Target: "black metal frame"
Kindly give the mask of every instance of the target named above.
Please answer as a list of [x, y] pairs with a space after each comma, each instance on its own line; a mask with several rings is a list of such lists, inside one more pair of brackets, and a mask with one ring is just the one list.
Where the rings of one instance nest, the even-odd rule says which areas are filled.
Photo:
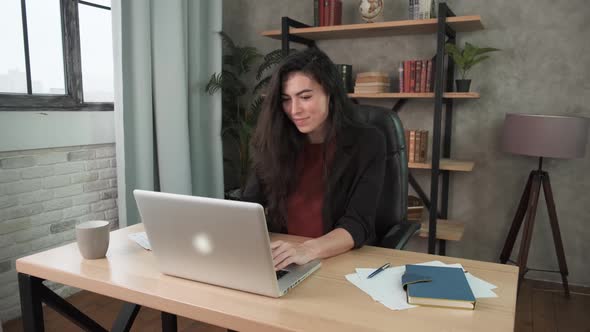
[[[66, 95], [54, 95], [32, 94], [32, 88], [28, 34], [26, 10], [26, 0], [21, 0], [21, 11], [23, 27], [24, 50], [27, 81], [27, 94], [0, 93], [0, 111], [52, 111], [56, 110], [63, 111], [114, 111], [113, 102], [95, 103], [84, 103], [83, 98], [79, 23], [78, 8], [78, 0], [60, 0], [60, 8], [62, 32], [62, 38], [64, 65], [64, 74]], [[98, 6], [80, 1], [84, 4]], [[109, 7], [99, 6], [104, 9]]]
[[[456, 16], [445, 2], [440, 2], [438, 9], [437, 34], [437, 44], [435, 60], [434, 101], [432, 159], [431, 175], [430, 198], [426, 194], [414, 177], [409, 171], [409, 183], [420, 197], [429, 211], [429, 224], [428, 253], [434, 254], [436, 250], [436, 240], [437, 218], [446, 219], [448, 214], [450, 171], [440, 169], [440, 158], [450, 158], [451, 152], [451, 140], [453, 109], [453, 99], [444, 99], [445, 88], [452, 88], [454, 79], [454, 63], [451, 57], [447, 57], [447, 66], [444, 65], [445, 55], [445, 44], [449, 42], [454, 44], [456, 40], [456, 32], [446, 23], [447, 17]], [[289, 27], [301, 28], [310, 26], [287, 17], [282, 17], [281, 24], [281, 38], [283, 55], [289, 53], [289, 42], [304, 44], [310, 47], [316, 47], [315, 41], [290, 34]], [[400, 98], [393, 107], [392, 111], [399, 112], [408, 100], [407, 98]], [[439, 255], [446, 255], [446, 241], [441, 239], [439, 243]], [[443, 126], [443, 105], [444, 107], [444, 129]]]
[[303, 44], [309, 47], [316, 47], [315, 41], [301, 37], [290, 34], [290, 27], [301, 28], [310, 27], [310, 26], [300, 22], [292, 19], [288, 17], [281, 17], [281, 45], [283, 56], [288, 55], [289, 51], [289, 42], [294, 42], [298, 43]]
[[[43, 279], [23, 273], [18, 273], [19, 292], [20, 296], [23, 327], [24, 332], [39, 332], [44, 331], [44, 324], [42, 303], [44, 303], [72, 322], [84, 331], [101, 332], [106, 332], [107, 330], [91, 318], [83, 313], [43, 284]], [[119, 313], [112, 326], [111, 331], [122, 332], [129, 332], [136, 317], [141, 307], [140, 305], [129, 303], [124, 303]], [[169, 332], [173, 332], [177, 331], [177, 316], [173, 314], [162, 312], [162, 331]]]
[[[440, 158], [450, 158], [451, 143], [453, 99], [443, 99], [445, 88], [452, 88], [454, 77], [454, 65], [451, 57], [448, 57], [446, 71], [445, 73], [444, 59], [446, 39], [449, 38], [448, 42], [455, 43], [455, 32], [446, 22], [447, 17], [456, 16], [445, 3], [439, 3], [437, 29], [437, 44], [435, 72], [435, 106], [433, 124], [432, 164], [431, 177], [430, 199], [429, 214], [429, 227], [428, 250], [429, 254], [434, 254], [436, 250], [436, 234], [437, 218], [447, 219], [448, 213], [449, 184], [450, 172], [446, 170], [440, 170]], [[446, 255], [446, 240], [439, 240], [439, 255]], [[442, 118], [443, 102], [445, 107], [444, 133], [441, 133], [442, 129]], [[440, 206], [440, 214], [438, 209], [439, 205], [439, 187], [441, 174], [442, 176], [442, 182]], [[442, 153], [441, 150], [441, 136], [444, 135], [442, 145]], [[442, 80], [446, 77], [446, 82]]]

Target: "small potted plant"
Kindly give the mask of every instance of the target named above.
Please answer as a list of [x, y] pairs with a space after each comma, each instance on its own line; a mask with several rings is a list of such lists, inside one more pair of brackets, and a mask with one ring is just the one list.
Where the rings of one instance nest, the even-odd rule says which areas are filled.
[[461, 79], [456, 79], [456, 92], [468, 92], [470, 87], [471, 79], [466, 79], [467, 74], [474, 65], [489, 58], [489, 56], [484, 54], [495, 51], [499, 51], [499, 49], [488, 47], [479, 47], [466, 42], [464, 48], [462, 49], [451, 43], [447, 43], [445, 48], [448, 55], [449, 54], [458, 68], [461, 74]]

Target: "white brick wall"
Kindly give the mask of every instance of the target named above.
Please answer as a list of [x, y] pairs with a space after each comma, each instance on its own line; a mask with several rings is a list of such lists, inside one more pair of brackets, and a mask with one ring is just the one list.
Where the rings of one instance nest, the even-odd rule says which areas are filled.
[[[100, 219], [111, 221], [114, 229], [118, 227], [115, 148], [114, 144], [106, 144], [11, 152], [0, 152], [0, 322], [20, 316], [20, 308], [15, 260], [21, 257], [74, 241], [75, 237], [74, 226], [79, 223], [87, 220]], [[73, 288], [52, 284], [51, 288], [61, 295], [69, 295], [77, 290]]]

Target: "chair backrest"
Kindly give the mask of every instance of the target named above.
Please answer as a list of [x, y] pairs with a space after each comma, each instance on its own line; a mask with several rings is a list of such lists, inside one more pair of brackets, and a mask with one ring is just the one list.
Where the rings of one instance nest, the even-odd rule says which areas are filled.
[[392, 227], [398, 224], [403, 223], [407, 220], [408, 180], [408, 163], [404, 129], [401, 121], [396, 113], [386, 108], [368, 105], [355, 105], [357, 115], [360, 120], [377, 128], [382, 132], [386, 139], [386, 146], [387, 150], [386, 161], [386, 167], [383, 187], [376, 218], [376, 226], [377, 244], [379, 245], [385, 236]]

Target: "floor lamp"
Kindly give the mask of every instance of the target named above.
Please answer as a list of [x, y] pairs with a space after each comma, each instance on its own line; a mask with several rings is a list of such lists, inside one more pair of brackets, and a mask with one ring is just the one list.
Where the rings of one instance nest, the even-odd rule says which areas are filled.
[[542, 169], [543, 157], [567, 159], [584, 157], [588, 134], [589, 118], [542, 115], [518, 114], [507, 113], [505, 118], [502, 137], [502, 149], [507, 152], [534, 157], [538, 157], [538, 169], [531, 171], [503, 248], [500, 258], [501, 264], [508, 261], [521, 226], [524, 220], [524, 228], [517, 260], [515, 264], [519, 266], [519, 285], [528, 269], [527, 262], [541, 186], [543, 189], [559, 266], [559, 272], [561, 276], [566, 296], [569, 296], [569, 288], [567, 279], [568, 271], [556, 211], [552, 190], [548, 173]]

